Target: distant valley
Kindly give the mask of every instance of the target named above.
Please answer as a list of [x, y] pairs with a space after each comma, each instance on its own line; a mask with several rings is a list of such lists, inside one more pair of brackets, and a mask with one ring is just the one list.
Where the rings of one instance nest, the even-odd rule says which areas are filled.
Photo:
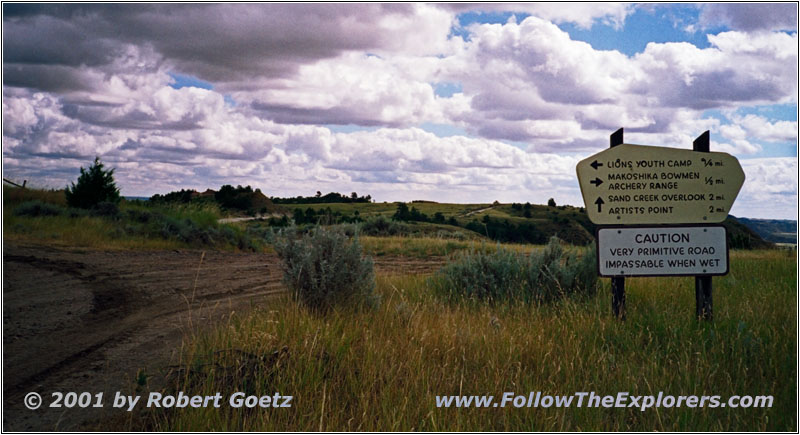
[[786, 243], [797, 244], [797, 221], [793, 220], [759, 219], [736, 217], [737, 220], [751, 229], [765, 240], [776, 243]]

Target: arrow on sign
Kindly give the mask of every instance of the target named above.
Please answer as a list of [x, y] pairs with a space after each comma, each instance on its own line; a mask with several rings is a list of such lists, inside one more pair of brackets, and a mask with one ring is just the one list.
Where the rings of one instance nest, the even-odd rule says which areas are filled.
[[598, 213], [602, 212], [602, 204], [604, 204], [604, 202], [601, 197], [598, 197], [596, 201], [595, 200], [595, 204], [597, 204], [597, 207]]
[[595, 179], [590, 181], [590, 184], [594, 184], [596, 187], [602, 184], [603, 182], [602, 180], [596, 177]]
[[[724, 221], [745, 179], [744, 172], [735, 157], [721, 152], [704, 152], [664, 147], [620, 144], [580, 161], [576, 166], [578, 178], [588, 217], [596, 225], [634, 225], [655, 224], [718, 223]], [[616, 184], [616, 180], [654, 180], [656, 176], [660, 180], [681, 180], [668, 182], [638, 183], [624, 183]], [[630, 165], [640, 161], [658, 163], [651, 167]], [[607, 207], [595, 208], [597, 197], [601, 195]], [[636, 213], [625, 213], [625, 207], [617, 209], [617, 204], [636, 208]], [[614, 194], [617, 189], [623, 195], [605, 196]], [[713, 163], [707, 167], [703, 160]], [[604, 184], [598, 185], [598, 178]]]

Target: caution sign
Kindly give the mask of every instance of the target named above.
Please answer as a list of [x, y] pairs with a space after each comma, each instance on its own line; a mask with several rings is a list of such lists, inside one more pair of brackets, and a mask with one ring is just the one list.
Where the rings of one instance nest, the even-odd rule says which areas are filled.
[[663, 147], [622, 144], [594, 155], [578, 163], [577, 173], [588, 216], [593, 223], [601, 225], [652, 224], [717, 223], [725, 220], [736, 197], [744, 182], [745, 175], [737, 159], [727, 153], [715, 152], [703, 152]]
[[678, 226], [674, 227], [644, 227], [600, 228], [597, 233], [598, 265], [599, 275], [609, 277], [635, 276], [710, 275], [723, 275], [728, 273], [728, 251], [725, 228], [721, 226]]

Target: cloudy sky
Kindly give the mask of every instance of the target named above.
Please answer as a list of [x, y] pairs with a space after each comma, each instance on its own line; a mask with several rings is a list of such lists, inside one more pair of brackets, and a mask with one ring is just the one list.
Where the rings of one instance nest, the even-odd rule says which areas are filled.
[[157, 4], [17, 5], [3, 5], [3, 176], [40, 186], [63, 187], [98, 155], [112, 167], [124, 195], [145, 196], [185, 188], [204, 190], [226, 184], [250, 184], [273, 196], [313, 195], [316, 191], [369, 194], [379, 201], [424, 199], [451, 202], [546, 202], [551, 196], [560, 204], [583, 205], [575, 173], [576, 162], [607, 147], [610, 133], [624, 126], [626, 143], [690, 148], [693, 138], [710, 129], [712, 150], [728, 152], [739, 158], [748, 178], [731, 214], [759, 218], [796, 218], [798, 185], [797, 148], [798, 49], [796, 4], [389, 4]]

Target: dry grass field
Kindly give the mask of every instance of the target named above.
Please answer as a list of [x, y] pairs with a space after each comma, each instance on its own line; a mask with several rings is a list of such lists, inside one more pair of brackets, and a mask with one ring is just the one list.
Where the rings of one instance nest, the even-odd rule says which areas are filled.
[[[468, 253], [508, 252], [525, 257], [543, 252], [541, 245], [499, 244], [481, 237], [456, 237], [437, 228], [412, 235], [359, 237], [363, 252], [374, 259], [378, 305], [372, 309], [341, 306], [327, 312], [313, 311], [287, 293], [270, 234], [257, 225], [218, 223], [221, 210], [207, 207], [154, 207], [126, 202], [111, 216], [75, 212], [64, 207], [57, 192], [4, 192], [4, 430], [61, 430], [80, 429], [182, 431], [412, 431], [797, 431], [797, 250], [732, 250], [729, 275], [714, 278], [714, 321], [702, 323], [694, 319], [694, 281], [690, 278], [637, 278], [626, 280], [628, 319], [620, 322], [611, 316], [609, 280], [600, 279], [598, 290], [540, 302], [447, 300], [437, 296], [433, 278], [442, 267]], [[29, 412], [20, 406], [22, 394], [35, 387], [47, 391], [66, 388], [109, 392], [209, 395], [214, 394], [292, 395], [292, 409], [209, 408], [137, 409], [133, 412]], [[541, 407], [437, 408], [436, 396], [502, 396], [505, 392], [568, 395], [580, 392], [643, 395], [773, 396], [772, 408], [690, 407], [633, 408]], [[450, 205], [449, 213], [459, 217], [481, 207]], [[365, 204], [364, 213], [391, 213], [385, 204]], [[564, 247], [569, 252], [585, 255], [587, 247]]]

